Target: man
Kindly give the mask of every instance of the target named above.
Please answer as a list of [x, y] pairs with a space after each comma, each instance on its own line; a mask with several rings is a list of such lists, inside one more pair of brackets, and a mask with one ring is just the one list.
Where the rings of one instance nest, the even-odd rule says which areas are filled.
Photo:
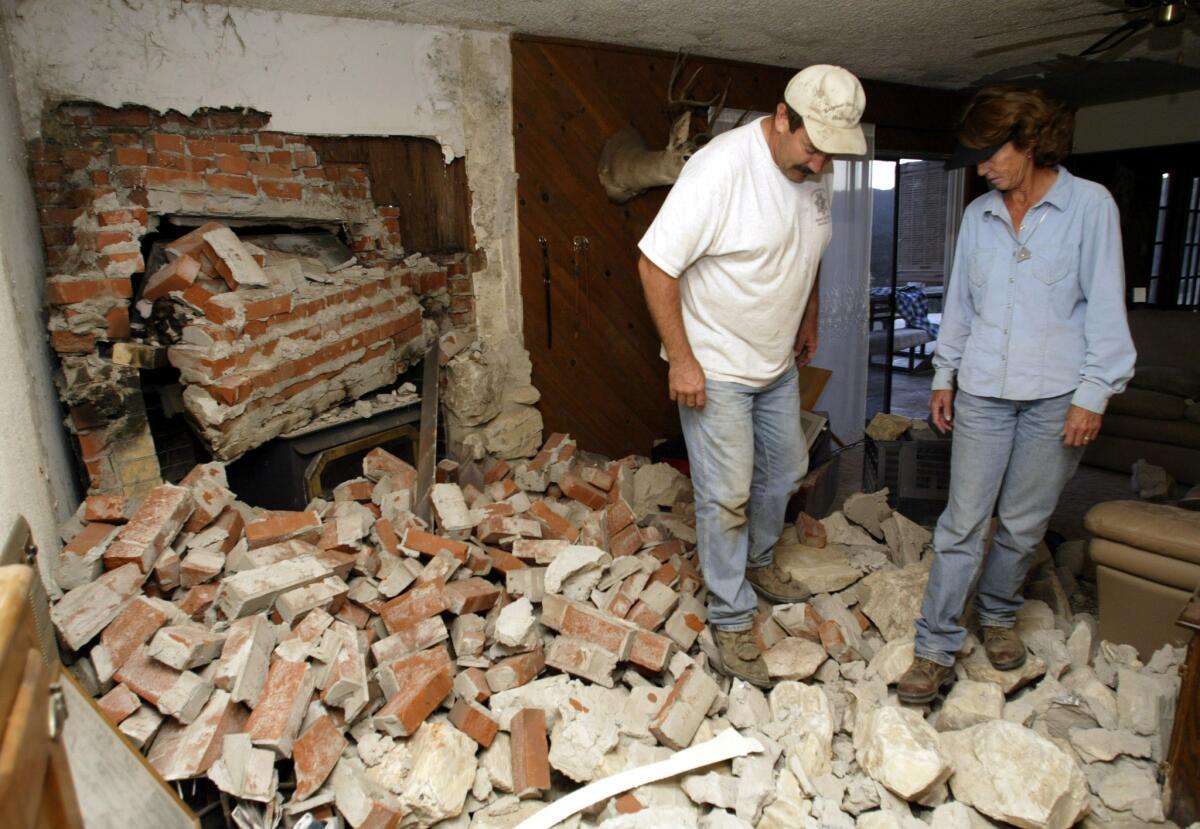
[[751, 628], [759, 594], [774, 602], [803, 601], [809, 594], [773, 561], [773, 549], [781, 533], [786, 505], [807, 470], [807, 451], [800, 425], [797, 365], [807, 364], [818, 347], [818, 265], [831, 236], [830, 189], [819, 176], [834, 154], [864, 154], [865, 140], [859, 123], [866, 100], [860, 83], [850, 72], [836, 66], [814, 65], [793, 76], [774, 114], [716, 137], [688, 162], [640, 244], [639, 269], [646, 298], [669, 364], [669, 394], [679, 405], [696, 497], [696, 519], [701, 568], [709, 594], [709, 619], [725, 672], [765, 688], [771, 683]]

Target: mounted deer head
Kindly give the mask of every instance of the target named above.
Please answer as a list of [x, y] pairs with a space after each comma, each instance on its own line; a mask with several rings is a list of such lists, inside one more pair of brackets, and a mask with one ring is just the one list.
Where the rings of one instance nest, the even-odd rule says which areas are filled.
[[[669, 113], [681, 111], [673, 123], [667, 145], [663, 150], [649, 150], [641, 136], [632, 126], [627, 126], [609, 138], [602, 151], [598, 168], [598, 176], [611, 201], [622, 203], [652, 187], [672, 184], [691, 155], [711, 138], [712, 128], [723, 108], [729, 85], [728, 79], [722, 90], [709, 100], [691, 99], [688, 95], [703, 67], [696, 68], [678, 93], [674, 90], [688, 56], [681, 52], [677, 55], [667, 88], [667, 109]], [[704, 129], [692, 135], [693, 120], [702, 114]]]

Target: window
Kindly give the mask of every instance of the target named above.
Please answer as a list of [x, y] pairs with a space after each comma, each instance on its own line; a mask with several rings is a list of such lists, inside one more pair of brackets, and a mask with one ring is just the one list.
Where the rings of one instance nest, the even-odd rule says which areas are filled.
[[1200, 177], [1192, 177], [1184, 222], [1184, 229], [1176, 304], [1180, 307], [1195, 307], [1200, 305]]
[[1170, 190], [1170, 173], [1164, 173], [1161, 178], [1161, 182], [1149, 284], [1149, 300], [1151, 304], [1156, 303], [1160, 278], [1162, 273], [1168, 211], [1168, 201]]

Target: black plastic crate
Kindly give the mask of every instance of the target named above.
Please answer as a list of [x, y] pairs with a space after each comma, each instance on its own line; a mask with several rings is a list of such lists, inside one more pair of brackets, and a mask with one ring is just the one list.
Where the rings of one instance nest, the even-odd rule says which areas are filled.
[[901, 440], [877, 441], [867, 437], [865, 443], [863, 478], [864, 491], [871, 492], [887, 486], [889, 505], [911, 519], [922, 522], [936, 519], [948, 500], [950, 477], [951, 440], [947, 438], [912, 440], [904, 436]]

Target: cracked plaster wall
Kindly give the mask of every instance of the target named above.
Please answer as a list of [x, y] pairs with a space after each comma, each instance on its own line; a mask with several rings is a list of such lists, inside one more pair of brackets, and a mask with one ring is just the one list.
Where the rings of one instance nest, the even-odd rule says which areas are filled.
[[77, 500], [59, 405], [52, 381], [54, 368], [46, 336], [42, 297], [43, 262], [40, 232], [19, 124], [17, 100], [10, 73], [10, 57], [0, 24], [0, 356], [0, 485], [0, 540], [5, 539], [18, 514], [29, 522], [38, 548], [56, 553], [59, 546], [57, 524], [74, 510]]
[[447, 159], [466, 156], [476, 244], [487, 253], [488, 268], [476, 276], [477, 316], [480, 336], [505, 351], [520, 350], [521, 330], [511, 103], [511, 56], [507, 34], [239, 8], [170, 0], [0, 0], [11, 41], [22, 128], [27, 139], [39, 135], [44, 106], [64, 100], [90, 100], [116, 107], [129, 103], [188, 113], [202, 107], [247, 107], [272, 114], [269, 129], [311, 135], [398, 135], [428, 137], [439, 141]]

